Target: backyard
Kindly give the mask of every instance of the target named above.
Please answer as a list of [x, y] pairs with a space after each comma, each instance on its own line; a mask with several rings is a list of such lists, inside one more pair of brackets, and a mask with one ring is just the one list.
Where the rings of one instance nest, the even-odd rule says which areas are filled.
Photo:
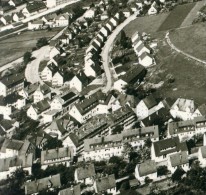
[[50, 31], [46, 30], [30, 31], [25, 31], [18, 35], [14, 35], [13, 37], [3, 40], [0, 41], [0, 56], [2, 56], [0, 60], [0, 66], [2, 66], [10, 62], [23, 56], [23, 54], [27, 51], [29, 51], [36, 46], [36, 43], [38, 39], [44, 37], [51, 38], [61, 30], [60, 28], [55, 28]]
[[[197, 58], [204, 60], [206, 60], [205, 50], [206, 46], [206, 23], [200, 23], [189, 27], [180, 29], [177, 29], [170, 32], [170, 39], [173, 44], [179, 49]], [[192, 39], [191, 37], [192, 34]]]

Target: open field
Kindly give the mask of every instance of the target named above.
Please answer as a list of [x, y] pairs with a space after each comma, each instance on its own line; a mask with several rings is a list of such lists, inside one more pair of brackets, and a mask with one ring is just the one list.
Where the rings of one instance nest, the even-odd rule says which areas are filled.
[[189, 27], [175, 30], [170, 32], [170, 39], [173, 44], [179, 49], [197, 58], [204, 60], [206, 60], [206, 40], [206, 23], [200, 23]]
[[60, 31], [62, 29], [56, 28], [58, 29], [53, 29], [50, 31], [45, 30], [33, 31], [27, 31], [23, 32], [19, 35], [16, 35], [10, 38], [3, 40], [0, 41], [0, 57], [1, 55], [0, 62], [0, 66], [1, 66], [10, 62], [23, 56], [23, 55], [26, 51], [30, 51], [32, 48], [36, 46], [36, 43], [38, 39], [42, 37], [46, 37], [48, 38], [52, 37]]
[[162, 24], [169, 14], [170, 13], [164, 13], [160, 14], [153, 16], [137, 17], [137, 19], [133, 20], [130, 24], [125, 27], [124, 30], [127, 35], [127, 36], [131, 37], [136, 31], [149, 33], [156, 32], [159, 28], [161, 24]]
[[188, 15], [192, 9], [196, 4], [197, 3], [190, 3], [188, 4], [180, 5], [174, 8], [174, 10], [172, 10], [166, 19], [159, 28], [158, 31], [165, 31], [170, 29], [174, 29], [180, 27], [183, 22]]
[[[179, 97], [192, 98], [199, 104], [206, 102], [206, 67], [203, 65], [192, 60], [187, 59], [186, 57], [171, 50], [171, 49], [164, 39], [159, 40], [158, 46], [159, 50], [157, 54], [156, 59], [157, 65], [149, 70], [151, 76], [146, 79], [148, 82], [156, 84], [164, 80], [164, 85], [155, 92], [155, 96], [164, 98], [169, 97], [174, 100]], [[175, 80], [172, 84], [168, 82], [168, 76], [172, 76]]]

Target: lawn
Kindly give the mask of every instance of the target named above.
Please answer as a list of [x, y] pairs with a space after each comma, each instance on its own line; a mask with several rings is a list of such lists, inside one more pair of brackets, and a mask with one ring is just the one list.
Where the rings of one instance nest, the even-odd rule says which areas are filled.
[[134, 20], [125, 27], [124, 30], [126, 32], [127, 36], [131, 37], [136, 31], [149, 33], [156, 32], [167, 17], [169, 13], [161, 13], [163, 14], [154, 15], [156, 16], [152, 16], [136, 17], [138, 18]]
[[[176, 47], [193, 56], [203, 60], [206, 60], [206, 40], [206, 23], [200, 23], [189, 27], [181, 29], [177, 29], [171, 32], [170, 33], [170, 39], [171, 41]], [[191, 37], [192, 34], [192, 39]]]
[[42, 37], [46, 37], [48, 38], [52, 37], [60, 31], [62, 29], [57, 28], [56, 29], [52, 29], [51, 31], [44, 30], [34, 31], [26, 31], [21, 33], [20, 35], [16, 35], [10, 38], [3, 40], [0, 41], [0, 57], [1, 55], [0, 62], [0, 66], [4, 66], [3, 65], [8, 63], [23, 56], [23, 55], [26, 51], [30, 51], [32, 48], [36, 46], [36, 43], [38, 39]]
[[166, 19], [159, 28], [158, 31], [165, 31], [170, 29], [174, 29], [180, 27], [182, 23], [187, 16], [190, 12], [192, 8], [197, 4], [195, 3], [190, 3], [188, 4], [180, 5], [174, 8], [174, 10], [172, 10]]
[[[162, 97], [164, 98], [169, 97], [174, 100], [180, 97], [188, 98], [192, 98], [199, 104], [203, 104], [206, 100], [206, 67], [203, 65], [192, 60], [187, 59], [181, 54], [179, 54], [174, 51], [172, 51], [170, 47], [166, 44], [165, 40], [160, 39], [158, 44], [159, 50], [156, 57], [157, 66], [148, 72], [153, 75], [149, 77], [146, 80], [151, 83], [157, 84], [161, 81], [165, 82], [163, 86], [156, 91], [155, 94], [158, 97]], [[168, 83], [167, 79], [170, 74], [176, 80], [172, 83]]]

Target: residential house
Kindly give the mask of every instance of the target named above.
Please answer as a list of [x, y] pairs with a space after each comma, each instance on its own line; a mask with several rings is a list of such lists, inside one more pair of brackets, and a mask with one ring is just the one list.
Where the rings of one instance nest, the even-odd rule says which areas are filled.
[[132, 11], [133, 10], [128, 7], [126, 8], [122, 11], [125, 17], [128, 18], [130, 15], [131, 17]]
[[36, 20], [32, 22], [28, 22], [28, 30], [38, 30], [43, 28], [44, 24], [45, 23], [41, 20]]
[[52, 79], [55, 73], [58, 72], [59, 69], [58, 68], [54, 63], [51, 63], [44, 68], [42, 69], [44, 70], [42, 70], [40, 75], [42, 80], [45, 81], [52, 81]]
[[3, 134], [7, 136], [5, 137], [11, 138], [13, 134], [17, 133], [16, 132], [16, 128], [19, 127], [19, 122], [12, 120], [2, 119], [0, 122], [1, 133], [3, 130]]
[[0, 180], [2, 180], [6, 179], [15, 171], [19, 168], [21, 168], [29, 175], [31, 175], [31, 170], [33, 163], [33, 154], [31, 153], [27, 155], [16, 156], [14, 157], [3, 158], [5, 159], [0, 159]]
[[26, 139], [28, 139], [30, 143], [34, 145], [36, 148], [43, 149], [43, 148], [48, 141], [47, 136], [46, 138], [45, 134], [41, 135], [27, 135]]
[[68, 45], [69, 44], [69, 40], [71, 40], [68, 38], [70, 37], [65, 34], [63, 34], [58, 38], [61, 42], [62, 43]]
[[72, 72], [70, 72], [62, 70], [59, 70], [55, 73], [54, 74], [52, 78], [52, 86], [56, 87], [60, 87], [64, 85], [69, 85], [70, 81], [73, 79], [74, 75]]
[[68, 134], [68, 132], [65, 127], [64, 124], [64, 120], [62, 119], [57, 119], [53, 121], [52, 122], [44, 131], [44, 132], [48, 134], [52, 137], [59, 138], [57, 139], [62, 139], [67, 132]]
[[50, 109], [50, 105], [48, 99], [43, 99], [45, 100], [40, 101], [35, 104], [32, 104], [27, 111], [27, 116], [34, 120], [38, 120], [40, 117], [41, 116], [47, 111]]
[[95, 174], [96, 176], [94, 164], [86, 164], [81, 167], [75, 169], [74, 178], [75, 182], [78, 183], [84, 183], [86, 185], [93, 185], [94, 181]]
[[198, 154], [198, 159], [200, 163], [201, 168], [202, 167], [205, 167], [206, 165], [206, 146], [205, 145], [201, 147], [199, 147]]
[[114, 82], [114, 89], [122, 93], [125, 91], [125, 87], [129, 84], [131, 84], [140, 83], [143, 79], [146, 74], [146, 70], [143, 66], [139, 65], [137, 66], [136, 66], [132, 68], [128, 71], [127, 72], [125, 75], [119, 77], [118, 80]]
[[33, 95], [35, 91], [36, 91], [39, 86], [39, 84], [37, 83], [33, 83], [35, 84], [30, 84], [28, 85], [23, 89], [18, 92], [18, 94], [24, 98], [24, 99], [28, 99], [29, 100], [33, 99]]
[[30, 195], [37, 194], [42, 191], [44, 190], [53, 191], [53, 190], [61, 187], [60, 174], [55, 174], [57, 175], [54, 175], [47, 177], [32, 181], [27, 182], [26, 181], [24, 185], [25, 187], [25, 195]]
[[2, 159], [12, 157], [29, 154], [35, 154], [35, 146], [32, 144], [27, 140], [22, 141], [20, 140], [11, 139], [5, 138], [3, 142], [2, 143], [0, 153], [0, 159]]
[[172, 106], [170, 110], [171, 115], [175, 118], [178, 118], [182, 120], [189, 120], [194, 118], [194, 112], [195, 112], [197, 107], [194, 101], [195, 100], [180, 98], [178, 98]]
[[57, 27], [62, 27], [70, 25], [69, 24], [69, 15], [67, 14], [62, 14], [58, 15], [55, 19], [55, 23]]
[[41, 151], [41, 167], [44, 171], [48, 166], [52, 166], [62, 164], [66, 166], [66, 167], [70, 166], [70, 164], [73, 160], [74, 155], [73, 154], [73, 150], [70, 148], [69, 147], [65, 148], [64, 147], [62, 148], [58, 148], [54, 149], [46, 150]]
[[20, 12], [22, 11], [18, 12], [12, 14], [12, 19], [14, 22], [18, 22], [23, 19], [24, 19], [24, 16], [22, 12]]
[[69, 188], [64, 189], [59, 191], [58, 195], [80, 195], [81, 193], [80, 184], [78, 185], [72, 186]]
[[173, 174], [177, 169], [178, 168], [180, 168], [186, 172], [189, 170], [189, 164], [188, 153], [185, 151], [181, 152], [179, 152], [175, 154], [170, 155], [168, 159], [168, 166], [167, 166], [169, 171]]
[[100, 18], [102, 20], [107, 20], [109, 17], [106, 9], [101, 15]]
[[149, 53], [145, 52], [144, 52], [139, 56], [138, 60], [139, 58], [139, 64], [145, 67], [148, 67], [154, 64], [154, 62], [153, 58]]
[[0, 19], [0, 20], [4, 25], [8, 25], [8, 24], [12, 23], [12, 16], [8, 15], [4, 16], [3, 15]]
[[135, 12], [139, 10], [139, 7], [136, 3], [135, 1], [134, 4], [133, 2], [130, 6], [130, 10], [131, 8], [132, 12]]
[[47, 15], [42, 17], [43, 22], [44, 20], [45, 25], [47, 25], [51, 27], [54, 27], [55, 25], [55, 19], [57, 16], [57, 14], [55, 13], [51, 13], [53, 14], [49, 14]]
[[144, 1], [142, 0], [139, 0], [135, 1], [135, 2], [139, 9], [143, 9], [142, 8], [144, 4]]
[[60, 48], [56, 47], [52, 47], [49, 54], [49, 58], [52, 59], [56, 56], [60, 55], [61, 53]]
[[32, 1], [28, 3], [26, 7], [22, 10], [23, 15], [27, 17], [31, 17], [29, 16], [39, 13], [37, 12], [45, 11], [47, 9], [45, 3], [42, 1]]
[[24, 83], [25, 77], [23, 71], [22, 73], [7, 75], [9, 76], [3, 77], [0, 81], [0, 95], [4, 96], [4, 97], [15, 92], [17, 92], [23, 89], [24, 87]]
[[100, 31], [104, 36], [105, 37], [107, 38], [111, 32], [108, 28], [109, 27], [104, 26], [100, 29], [99, 33]]
[[72, 0], [46, 0], [46, 4], [48, 8], [52, 8], [60, 5], [72, 2]]
[[148, 178], [152, 180], [156, 180], [157, 178], [157, 169], [156, 164], [154, 160], [148, 160], [140, 164], [136, 165], [135, 172], [135, 177], [141, 184], [145, 183], [145, 179]]
[[140, 56], [145, 52], [149, 54], [150, 53], [150, 49], [142, 43], [136, 48], [135, 53], [139, 56]]
[[111, 107], [111, 105], [114, 99], [112, 95], [108, 95], [104, 94], [100, 91], [97, 91], [96, 93], [92, 95], [88, 98], [86, 98], [80, 102], [74, 105], [70, 111], [69, 114], [81, 123], [87, 122], [85, 121], [93, 116], [100, 114], [106, 114]]
[[51, 90], [49, 86], [45, 84], [41, 85], [40, 85], [34, 93], [33, 95], [33, 99], [34, 103], [36, 103], [40, 101], [41, 101], [46, 98], [51, 99]]
[[200, 104], [202, 105], [198, 106], [193, 115], [194, 117], [201, 116], [206, 116], [206, 104]]
[[91, 8], [87, 10], [86, 11], [83, 15], [84, 18], [94, 18], [96, 15], [96, 8]]
[[117, 156], [122, 157], [124, 154], [125, 144], [129, 144], [130, 145], [138, 150], [140, 148], [145, 145], [145, 140], [150, 139], [152, 140], [150, 141], [158, 141], [159, 139], [159, 133], [158, 126], [150, 126], [152, 127], [147, 127], [139, 129], [128, 129], [124, 130], [119, 134], [110, 135], [102, 137], [99, 137], [87, 139], [84, 140], [84, 153], [83, 151], [84, 160], [88, 161], [92, 160], [99, 161], [104, 160], [108, 160], [113, 156]]
[[170, 138], [162, 140], [155, 142], [152, 143], [151, 152], [151, 159], [157, 162], [167, 161], [170, 155], [174, 154], [181, 151], [185, 151], [188, 152], [188, 148], [187, 147], [186, 142], [180, 142], [179, 138], [177, 137], [174, 137]]
[[117, 191], [116, 193], [116, 181], [114, 175], [114, 174], [110, 175], [109, 175], [105, 177], [99, 178], [96, 179], [94, 183], [95, 194], [96, 193], [104, 193], [106, 192], [113, 195], [116, 195]]
[[79, 92], [80, 92], [84, 89], [82, 88], [88, 85], [88, 79], [85, 74], [84, 72], [79, 72], [79, 73], [75, 75], [72, 79], [69, 84], [71, 89], [73, 88], [77, 90]]
[[136, 114], [139, 120], [141, 120], [149, 116], [155, 112], [156, 112], [165, 106], [164, 105], [162, 102], [160, 102], [158, 103], [155, 98], [151, 95], [146, 97], [138, 103], [136, 107]]
[[151, 6], [149, 10], [148, 11], [148, 15], [154, 15], [158, 13], [158, 8], [159, 10], [157, 3], [154, 1]]
[[0, 114], [2, 114], [5, 120], [6, 119], [10, 119], [10, 115], [12, 114], [15, 109], [19, 109], [23, 108], [26, 104], [26, 102], [24, 98], [16, 93], [12, 93], [12, 94], [5, 96], [7, 97], [0, 96]]

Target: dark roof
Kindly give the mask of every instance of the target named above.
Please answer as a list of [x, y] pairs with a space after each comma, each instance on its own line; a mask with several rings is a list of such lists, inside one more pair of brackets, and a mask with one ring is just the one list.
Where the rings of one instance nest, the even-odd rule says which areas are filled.
[[115, 188], [116, 187], [116, 183], [115, 178], [113, 173], [112, 175], [110, 175], [106, 177], [96, 179], [95, 183], [96, 182], [97, 191], [98, 193], [101, 192], [105, 191], [109, 189]]
[[205, 158], [206, 158], [206, 146], [202, 146], [200, 149], [202, 154], [202, 157]]
[[51, 71], [53, 76], [57, 71], [58, 73], [59, 68], [53, 63], [52, 63], [47, 66]]
[[23, 82], [24, 82], [24, 77], [25, 79], [24, 72], [21, 72], [21, 73], [9, 75], [5, 77], [2, 78], [0, 82], [4, 83], [3, 84], [9, 88], [10, 88], [19, 84]]
[[155, 152], [156, 156], [160, 156], [165, 155], [176, 152], [184, 151], [188, 151], [188, 149], [186, 143], [187, 142], [184, 142], [180, 143], [179, 137], [173, 137], [171, 138], [167, 138], [169, 139], [162, 140], [155, 142], [153, 142]]
[[86, 164], [88, 165], [83, 165], [83, 166], [76, 169], [77, 175], [78, 180], [83, 180], [87, 178], [94, 177], [96, 175], [95, 171], [94, 164]]
[[46, 110], [50, 108], [50, 105], [47, 99], [44, 99], [44, 100], [37, 102], [39, 103], [33, 104], [33, 106], [37, 111], [37, 113], [41, 113]]
[[0, 125], [0, 136], [4, 136], [6, 133]]
[[58, 192], [60, 193], [57, 195], [80, 195], [81, 193], [80, 184], [77, 185], [66, 189], [64, 189]]
[[125, 82], [129, 84], [133, 84], [137, 82], [138, 81], [143, 79], [146, 73], [146, 69], [142, 66], [140, 65], [139, 65], [135, 66], [136, 67], [130, 69], [125, 75], [121, 76], [120, 75], [120, 79], [124, 80]]
[[6, 130], [4, 131], [11, 129], [13, 127], [12, 124], [11, 120], [3, 119], [2, 121], [1, 119], [0, 126], [2, 127]]
[[28, 3], [26, 9], [27, 7], [28, 12], [31, 13], [44, 9], [46, 9], [46, 6], [44, 2], [40, 1], [33, 1]]
[[44, 178], [29, 182], [26, 182], [25, 185], [25, 194], [27, 195], [36, 193], [48, 188], [48, 184], [50, 184], [52, 188], [57, 188], [61, 187], [60, 174], [56, 174], [58, 175], [53, 175], [49, 177]]
[[1, 152], [5, 152], [7, 148], [8, 149], [17, 150], [19, 151], [23, 145], [24, 143], [23, 141], [11, 139], [11, 140], [9, 139], [5, 139], [3, 143], [1, 148]]
[[44, 84], [40, 86], [39, 89], [42, 93], [44, 95], [45, 95], [51, 92], [51, 90], [49, 86], [45, 84]]
[[39, 72], [42, 72], [47, 65], [48, 61], [46, 60], [42, 61], [41, 61], [39, 65]]
[[180, 152], [175, 154], [170, 155], [170, 160], [172, 167], [174, 167], [182, 165], [189, 163], [188, 155], [186, 151], [182, 151], [184, 152]]
[[150, 175], [148, 174], [156, 173], [157, 171], [157, 169], [156, 164], [154, 160], [149, 160], [145, 161], [145, 162], [138, 165], [137, 164], [138, 168], [138, 169], [140, 177]]
[[22, 99], [22, 95], [21, 97], [20, 95], [16, 93], [12, 93], [12, 94], [5, 96], [7, 97], [0, 96], [0, 105], [2, 106], [11, 105], [15, 103], [20, 99]]
[[147, 97], [143, 99], [143, 101], [147, 107], [149, 109], [150, 109], [157, 105], [158, 103], [155, 98], [151, 95], [149, 96], [147, 96]]
[[76, 147], [79, 146], [79, 140], [77, 136], [78, 135], [73, 134], [75, 133], [71, 133], [68, 135], [70, 139], [71, 139], [73, 143]]
[[202, 115], [206, 115], [206, 104], [203, 104], [199, 106], [198, 109]]
[[81, 82], [83, 85], [84, 86], [88, 85], [88, 79], [84, 72], [82, 70], [81, 72], [75, 75]]

